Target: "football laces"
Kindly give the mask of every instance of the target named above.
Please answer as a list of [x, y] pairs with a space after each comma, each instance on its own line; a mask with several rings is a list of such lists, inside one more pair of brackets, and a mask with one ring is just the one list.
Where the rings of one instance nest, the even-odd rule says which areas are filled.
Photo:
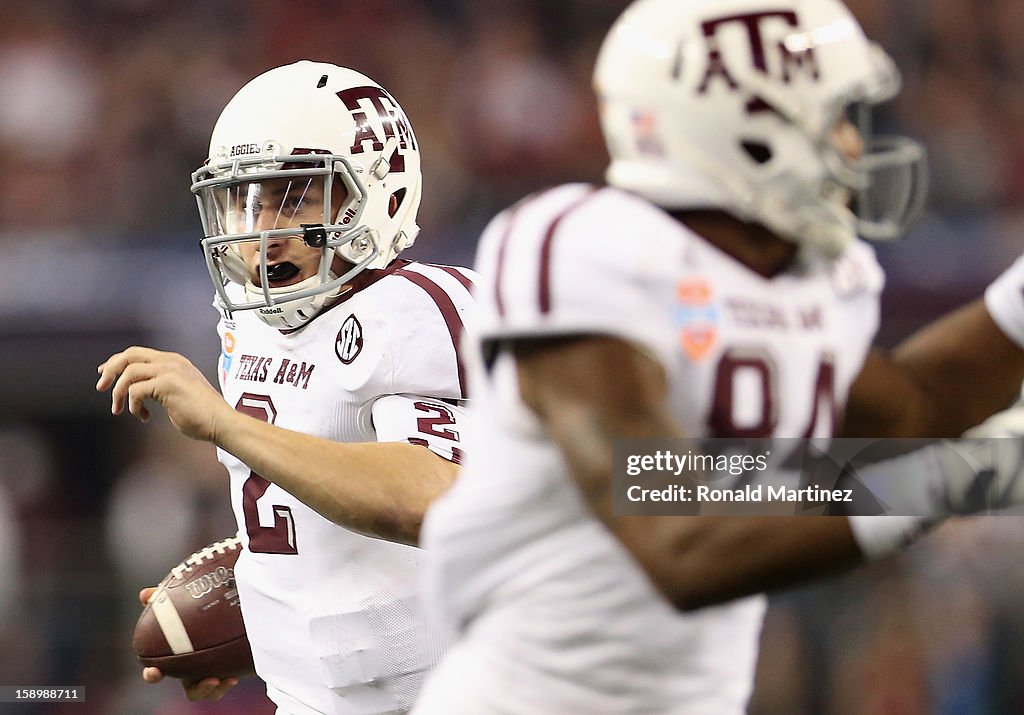
[[172, 568], [171, 573], [172, 578], [179, 579], [187, 572], [192, 571], [194, 567], [200, 566], [206, 561], [213, 559], [215, 555], [222, 554], [229, 550], [235, 550], [241, 547], [241, 540], [237, 537], [232, 537], [212, 544], [194, 553], [184, 561], [178, 565]]

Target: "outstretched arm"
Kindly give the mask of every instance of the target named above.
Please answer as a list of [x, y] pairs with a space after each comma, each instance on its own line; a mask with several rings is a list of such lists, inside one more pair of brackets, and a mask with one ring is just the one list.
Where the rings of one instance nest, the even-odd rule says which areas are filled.
[[680, 609], [696, 608], [755, 593], [789, 586], [857, 563], [863, 558], [846, 517], [810, 517], [614, 516], [612, 508], [612, 449], [615, 439], [682, 437], [683, 432], [669, 413], [666, 398], [666, 380], [660, 364], [625, 341], [602, 337], [582, 337], [568, 339], [518, 342], [516, 349], [521, 395], [563, 451], [573, 477], [592, 510], [630, 551], [664, 595]]
[[163, 406], [175, 427], [189, 438], [211, 442], [239, 458], [252, 469], [336, 523], [368, 535], [404, 543], [417, 544], [421, 521], [429, 503], [453, 482], [458, 467], [421, 446], [400, 442], [340, 443], [288, 430], [263, 422], [233, 410], [193, 364], [181, 355], [136, 346], [112, 356], [99, 367], [98, 391], [112, 390], [112, 413], [128, 411], [144, 422], [151, 416], [145, 402], [151, 400]]
[[860, 374], [851, 387], [842, 436], [855, 437], [955, 437], [1011, 404], [1019, 394], [1024, 376], [1024, 351], [1006, 335], [993, 319], [984, 301], [979, 299], [934, 322], [909, 338], [889, 354], [876, 349], [870, 353]]

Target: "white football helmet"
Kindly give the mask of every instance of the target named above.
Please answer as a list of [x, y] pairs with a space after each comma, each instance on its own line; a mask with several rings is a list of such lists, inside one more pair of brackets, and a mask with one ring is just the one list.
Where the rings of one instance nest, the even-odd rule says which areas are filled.
[[842, 153], [831, 135], [839, 120], [857, 108], [888, 100], [899, 91], [900, 77], [890, 56], [866, 38], [850, 12], [837, 0], [637, 0], [616, 22], [601, 48], [594, 79], [601, 107], [601, 122], [612, 160], [606, 177], [610, 184], [632, 191], [667, 209], [717, 209], [765, 226], [783, 238], [836, 255], [857, 235], [874, 239], [898, 238], [922, 207], [926, 185], [924, 149], [904, 137], [864, 138], [864, 152], [854, 159]]
[[[421, 171], [419, 145], [404, 111], [385, 89], [361, 73], [331, 64], [303, 61], [266, 71], [242, 87], [223, 110], [213, 131], [207, 162], [193, 174], [192, 192], [196, 195], [205, 237], [201, 243], [220, 303], [228, 311], [255, 309], [263, 320], [276, 328], [296, 328], [304, 324], [362, 270], [387, 266], [398, 253], [412, 245], [419, 231], [416, 216], [421, 197]], [[322, 250], [318, 274], [293, 285], [271, 288], [277, 266], [268, 266], [267, 242], [293, 237]], [[242, 245], [248, 242], [259, 249], [260, 283], [252, 281], [242, 255]], [[245, 301], [232, 300], [225, 289], [229, 281], [245, 286]], [[342, 276], [331, 270], [336, 256], [347, 262]], [[309, 220], [311, 208], [307, 200], [300, 213], [295, 210], [306, 199], [317, 201], [313, 219]], [[297, 225], [301, 214], [308, 222]]]

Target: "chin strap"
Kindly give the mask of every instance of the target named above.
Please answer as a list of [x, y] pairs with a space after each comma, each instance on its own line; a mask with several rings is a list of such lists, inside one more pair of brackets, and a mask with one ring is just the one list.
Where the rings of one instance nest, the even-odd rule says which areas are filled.
[[[257, 307], [255, 311], [261, 320], [271, 327], [278, 329], [295, 329], [303, 326], [323, 309], [326, 303], [342, 294], [344, 290], [340, 287], [335, 290], [280, 303], [275, 305]], [[319, 276], [313, 276], [294, 285], [270, 289], [271, 296], [284, 296], [314, 287], [320, 283]], [[263, 289], [256, 286], [250, 279], [245, 282], [246, 298], [252, 301], [263, 301], [265, 297]], [[329, 272], [327, 280], [332, 281], [338, 278], [333, 272]]]

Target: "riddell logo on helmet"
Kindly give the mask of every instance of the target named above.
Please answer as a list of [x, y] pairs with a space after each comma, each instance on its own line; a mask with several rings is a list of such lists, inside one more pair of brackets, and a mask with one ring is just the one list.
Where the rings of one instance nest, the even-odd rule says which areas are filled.
[[[814, 51], [814, 43], [809, 33], [793, 33], [788, 28], [797, 28], [800, 24], [796, 12], [779, 10], [726, 16], [705, 21], [701, 25], [708, 51], [707, 66], [697, 90], [698, 94], [705, 94], [714, 80], [721, 80], [732, 91], [739, 90], [739, 84], [731, 73], [722, 55], [718, 34], [721, 27], [743, 25], [749, 43], [750, 57], [755, 69], [765, 75], [769, 75], [768, 52], [777, 52], [780, 59], [780, 81], [789, 84], [797, 71], [817, 82], [821, 78]], [[765, 26], [782, 21], [788, 29], [782, 38], [772, 43], [763, 31]], [[751, 111], [771, 109], [762, 101], [753, 103], [747, 108]], [[738, 59], [730, 54], [731, 63]]]

